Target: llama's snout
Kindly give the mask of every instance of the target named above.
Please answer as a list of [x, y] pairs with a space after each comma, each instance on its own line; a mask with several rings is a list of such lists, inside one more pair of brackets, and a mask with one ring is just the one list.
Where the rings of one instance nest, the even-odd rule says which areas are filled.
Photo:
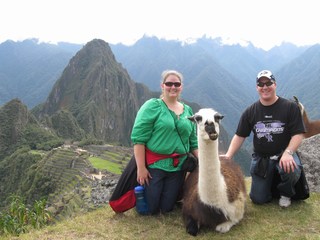
[[211, 123], [206, 123], [205, 127], [205, 131], [206, 131], [208, 135], [211, 140], [216, 140], [218, 137], [218, 133], [216, 131], [215, 126], [213, 122], [209, 122]]

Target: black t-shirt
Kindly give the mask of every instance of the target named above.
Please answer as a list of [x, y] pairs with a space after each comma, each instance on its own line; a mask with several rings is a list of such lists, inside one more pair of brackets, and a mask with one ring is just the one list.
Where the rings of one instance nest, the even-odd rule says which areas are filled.
[[277, 101], [273, 105], [267, 106], [262, 105], [260, 101], [254, 103], [245, 110], [240, 119], [236, 133], [239, 136], [244, 137], [248, 137], [252, 131], [254, 135], [253, 142], [254, 152], [264, 155], [269, 155], [271, 156], [279, 153], [287, 147], [292, 136], [297, 134], [304, 133], [305, 129], [300, 110], [297, 104], [292, 101], [279, 97]]

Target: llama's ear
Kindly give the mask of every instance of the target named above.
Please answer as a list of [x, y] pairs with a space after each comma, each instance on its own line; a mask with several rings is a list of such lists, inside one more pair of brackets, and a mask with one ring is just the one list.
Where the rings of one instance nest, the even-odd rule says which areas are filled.
[[195, 115], [187, 117], [187, 119], [188, 119], [193, 122], [195, 122]]
[[219, 122], [225, 117], [219, 113], [216, 113], [214, 117], [216, 122]]
[[190, 119], [189, 120], [196, 123], [202, 120], [202, 117], [199, 115], [194, 115], [186, 118]]
[[295, 96], [293, 96], [293, 98], [297, 105], [298, 103], [299, 105], [299, 101], [297, 97]]

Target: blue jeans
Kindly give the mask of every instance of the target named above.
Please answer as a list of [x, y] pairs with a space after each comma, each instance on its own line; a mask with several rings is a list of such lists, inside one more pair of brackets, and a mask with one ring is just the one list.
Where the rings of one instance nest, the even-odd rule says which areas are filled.
[[301, 163], [299, 158], [296, 153], [293, 156], [298, 168], [293, 171], [295, 172], [286, 173], [280, 168], [279, 164], [279, 160], [269, 160], [269, 164], [265, 178], [259, 176], [254, 173], [254, 169], [256, 165], [257, 161], [256, 155], [253, 154], [250, 170], [252, 181], [250, 193], [250, 197], [253, 203], [260, 204], [266, 203], [271, 201], [273, 197], [272, 191], [273, 181], [276, 175], [275, 174], [280, 175], [280, 180], [276, 187], [278, 192], [282, 196], [291, 197], [295, 195], [295, 185], [300, 178], [301, 170]]
[[158, 169], [147, 168], [149, 171], [152, 177], [149, 181], [149, 185], [145, 185], [145, 194], [147, 201], [150, 214], [164, 213], [172, 211], [176, 202], [184, 181], [184, 171], [172, 172], [168, 172]]

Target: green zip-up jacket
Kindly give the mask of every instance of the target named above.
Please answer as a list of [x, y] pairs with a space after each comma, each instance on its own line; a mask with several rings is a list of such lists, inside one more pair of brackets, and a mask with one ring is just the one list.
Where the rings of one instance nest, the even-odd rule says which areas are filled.
[[[199, 148], [198, 147], [196, 132], [196, 125], [186, 118], [193, 115], [191, 107], [183, 103], [184, 109], [183, 113], [177, 117], [174, 112], [167, 108], [166, 104], [161, 99], [153, 98], [144, 103], [139, 110], [136, 117], [132, 131], [131, 138], [133, 144], [142, 144], [144, 145], [153, 152], [163, 154], [168, 154], [177, 153], [182, 154]], [[169, 158], [158, 161], [148, 167], [161, 169], [167, 171], [177, 171], [181, 169], [181, 166], [186, 158], [184, 155], [180, 160], [178, 167], [174, 167], [172, 158]], [[178, 135], [177, 128], [179, 132]], [[180, 140], [179, 133], [181, 137]]]

